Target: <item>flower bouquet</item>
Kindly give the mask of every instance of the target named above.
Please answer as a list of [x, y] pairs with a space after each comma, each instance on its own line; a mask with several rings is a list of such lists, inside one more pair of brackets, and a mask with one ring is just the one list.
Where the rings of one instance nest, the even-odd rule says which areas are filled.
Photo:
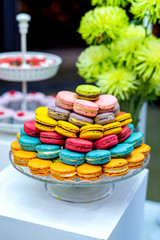
[[136, 128], [138, 121], [139, 113], [144, 102], [155, 100], [160, 94], [160, 40], [151, 34], [150, 26], [160, 21], [160, 0], [91, 0], [91, 5], [96, 7], [84, 14], [81, 20], [79, 29], [78, 31], [89, 46], [82, 52], [78, 58], [76, 65], [78, 69], [78, 73], [84, 78], [87, 83], [94, 83], [101, 88], [101, 94], [113, 94], [118, 98], [122, 111], [130, 112], [133, 118], [133, 122]]

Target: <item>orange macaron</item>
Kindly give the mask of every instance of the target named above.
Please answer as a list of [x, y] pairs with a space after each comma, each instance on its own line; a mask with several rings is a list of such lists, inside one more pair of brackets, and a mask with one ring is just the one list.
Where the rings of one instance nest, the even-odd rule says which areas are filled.
[[151, 149], [151, 147], [149, 145], [145, 144], [142, 143], [142, 144], [134, 149], [133, 152], [137, 151], [143, 153], [145, 157], [147, 157]]
[[20, 145], [18, 141], [17, 139], [17, 141], [13, 141], [11, 144], [11, 152], [13, 153], [20, 150], [23, 150]]
[[28, 162], [31, 160], [36, 158], [37, 157], [37, 153], [35, 152], [27, 151], [23, 150], [19, 150], [15, 152], [14, 153], [14, 163], [17, 165], [21, 166], [26, 167], [28, 166]]
[[103, 170], [103, 174], [106, 176], [109, 176], [114, 177], [123, 175], [127, 173], [128, 173], [129, 169], [128, 167], [127, 160], [126, 160], [123, 158], [117, 158], [113, 159], [110, 159], [112, 160], [108, 163], [102, 165]]
[[52, 161], [48, 160], [44, 160], [37, 158], [34, 159], [29, 161], [28, 166], [31, 173], [35, 175], [46, 176], [50, 174], [50, 167], [52, 163]]
[[144, 161], [144, 157], [145, 158], [143, 153], [136, 151], [132, 151], [132, 153], [130, 155], [125, 158], [127, 160], [129, 169], [136, 169], [142, 167]]
[[85, 163], [77, 167], [77, 176], [78, 174], [79, 179], [88, 181], [92, 181], [97, 180], [102, 177], [102, 166], [96, 165], [91, 165], [87, 163]]
[[56, 163], [52, 163], [52, 165], [50, 167], [51, 176], [56, 179], [61, 181], [68, 180], [72, 180], [76, 178], [76, 167], [72, 165], [65, 164], [61, 162], [54, 162]]

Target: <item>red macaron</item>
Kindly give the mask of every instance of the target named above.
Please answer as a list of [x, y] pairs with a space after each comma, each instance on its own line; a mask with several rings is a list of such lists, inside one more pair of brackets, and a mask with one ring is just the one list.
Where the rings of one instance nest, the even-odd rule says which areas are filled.
[[120, 143], [127, 139], [131, 134], [131, 131], [129, 127], [128, 126], [124, 126], [123, 128], [122, 126], [122, 131], [117, 135], [118, 137], [118, 142]]
[[57, 145], [61, 145], [62, 147], [65, 143], [65, 137], [62, 135], [56, 132], [41, 132], [40, 135], [40, 141], [43, 143]]
[[28, 120], [30, 121], [25, 121], [23, 129], [26, 134], [34, 137], [39, 137], [40, 136], [40, 132], [42, 132], [37, 128], [35, 126], [35, 121], [33, 120]]
[[93, 143], [91, 141], [83, 139], [77, 138], [68, 138], [66, 139], [65, 148], [73, 151], [81, 152], [85, 153], [91, 151], [93, 147]]
[[118, 138], [116, 134], [111, 134], [113, 135], [109, 135], [104, 137], [100, 139], [95, 141], [93, 147], [95, 149], [108, 149], [118, 144]]

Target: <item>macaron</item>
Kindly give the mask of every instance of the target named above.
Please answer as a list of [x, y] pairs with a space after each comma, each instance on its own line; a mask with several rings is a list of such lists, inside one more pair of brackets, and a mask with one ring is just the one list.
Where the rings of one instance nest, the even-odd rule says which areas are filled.
[[23, 136], [27, 136], [27, 134], [25, 133], [23, 129], [24, 128], [24, 124], [20, 129], [20, 137]]
[[118, 144], [118, 138], [116, 134], [111, 134], [113, 135], [109, 135], [104, 137], [100, 139], [95, 141], [93, 147], [95, 149], [108, 149]]
[[128, 156], [134, 149], [132, 144], [122, 143], [119, 144], [109, 150], [111, 154], [111, 157], [114, 158], [122, 158]]
[[120, 113], [115, 119], [115, 120], [120, 122], [121, 123], [121, 127], [125, 126], [132, 122], [132, 118], [130, 113], [120, 112]]
[[32, 137], [27, 135], [25, 136], [20, 137], [18, 141], [22, 148], [23, 149], [27, 151], [36, 151], [36, 146], [40, 144], [40, 138], [34, 137]]
[[94, 119], [94, 123], [97, 124], [106, 125], [104, 124], [110, 123], [115, 121], [115, 117], [113, 113], [114, 112], [110, 112], [106, 113], [98, 114]]
[[103, 126], [97, 124], [93, 124], [91, 125], [83, 126], [80, 130], [80, 132], [79, 137], [83, 139], [92, 140], [94, 140], [99, 139], [103, 137], [103, 133], [104, 129]]
[[51, 144], [63, 146], [65, 143], [65, 137], [62, 135], [56, 132], [41, 132], [40, 135], [40, 140], [42, 143]]
[[37, 128], [35, 126], [35, 121], [33, 120], [29, 120], [31, 121], [25, 121], [23, 129], [26, 134], [34, 137], [39, 137], [40, 136], [40, 132], [42, 132]]
[[71, 110], [73, 109], [73, 105], [75, 101], [77, 98], [76, 93], [69, 91], [60, 91], [56, 96], [56, 105], [62, 108], [66, 109]]
[[37, 156], [38, 158], [47, 159], [53, 159], [59, 157], [59, 155], [61, 148], [59, 145], [55, 145], [41, 144], [42, 145], [38, 145], [36, 146]]
[[35, 120], [35, 122], [36, 120], [35, 125], [39, 130], [44, 131], [55, 131], [55, 126], [57, 125], [57, 121], [54, 119], [53, 119], [46, 115], [36, 115]]
[[134, 125], [131, 123], [127, 125], [129, 127], [132, 133], [134, 130]]
[[101, 113], [112, 112], [114, 109], [117, 103], [118, 102], [116, 97], [112, 95], [101, 95], [97, 101], [94, 102], [98, 105], [99, 109], [99, 113]]
[[21, 146], [18, 141], [17, 139], [17, 141], [13, 141], [11, 144], [11, 152], [13, 153], [20, 150], [24, 150], [21, 148]]
[[122, 126], [122, 131], [117, 135], [118, 137], [118, 142], [120, 143], [127, 139], [131, 134], [131, 131], [129, 127], [128, 126], [124, 126], [123, 128]]
[[14, 152], [14, 163], [17, 165], [21, 166], [26, 167], [28, 166], [28, 162], [31, 160], [35, 159], [37, 157], [37, 153], [36, 152], [32, 152], [21, 150]]
[[143, 143], [143, 138], [144, 136], [142, 132], [134, 132], [132, 133], [131, 133], [130, 137], [126, 139], [123, 143], [128, 143], [133, 145], [133, 147], [137, 147]]
[[122, 158], [115, 159], [117, 158], [114, 159], [110, 159], [112, 160], [108, 163], [102, 165], [103, 173], [106, 176], [114, 177], [123, 175], [127, 174], [129, 170], [127, 162], [128, 161]]
[[89, 117], [95, 117], [97, 115], [98, 111], [98, 105], [94, 102], [93, 102], [86, 100], [81, 99], [77, 99], [74, 103], [73, 109], [74, 111], [75, 112], [81, 115], [83, 115]]
[[93, 123], [93, 119], [79, 114], [72, 112], [69, 116], [68, 120], [69, 122], [74, 124], [78, 126], [79, 127], [85, 126]]
[[78, 131], [79, 133], [79, 128], [75, 125], [71, 123], [64, 121], [58, 121], [58, 123], [56, 127], [55, 128], [56, 132], [57, 132], [62, 135], [68, 137], [77, 137]]
[[118, 116], [119, 112], [120, 114], [120, 106], [118, 102], [117, 103], [114, 109], [113, 110], [114, 115], [115, 117]]
[[20, 137], [20, 133], [19, 131], [16, 135], [16, 136], [17, 141]]
[[71, 111], [66, 110], [66, 109], [55, 106], [51, 106], [53, 107], [49, 107], [48, 110], [48, 115], [52, 118], [56, 120], [68, 120], [68, 119], [70, 112]]
[[85, 84], [83, 85], [79, 85], [76, 89], [76, 94], [78, 98], [87, 100], [94, 101], [98, 99], [100, 95], [100, 89], [97, 87], [93, 85], [89, 85]]
[[87, 163], [90, 164], [94, 164], [92, 165], [99, 164], [97, 165], [102, 164], [109, 162], [111, 159], [111, 155], [109, 151], [107, 150], [93, 150], [87, 153], [85, 158]]
[[136, 147], [135, 148], [132, 152], [132, 153], [135, 152], [139, 152], [143, 153], [145, 157], [147, 157], [151, 149], [151, 147], [149, 145], [145, 144], [141, 144], [140, 146]]
[[73, 151], [85, 153], [91, 151], [93, 146], [93, 143], [91, 141], [79, 138], [68, 138], [66, 139], [65, 148]]
[[46, 176], [50, 174], [50, 167], [52, 163], [52, 161], [48, 160], [44, 160], [37, 158], [34, 159], [29, 161], [28, 164], [29, 169], [31, 173], [35, 175]]
[[87, 164], [89, 163], [85, 163], [77, 167], [77, 174], [79, 178], [79, 179], [87, 181], [92, 181], [100, 179], [102, 176], [102, 166]]
[[63, 149], [59, 152], [61, 153], [59, 154], [61, 162], [65, 163], [66, 164], [73, 165], [77, 166], [75, 165], [80, 165], [84, 163], [85, 159], [85, 154], [83, 153], [75, 152], [67, 149]]
[[122, 130], [121, 125], [119, 122], [115, 121], [115, 122], [104, 125], [103, 124], [104, 130], [104, 136], [115, 134], [119, 134]]
[[137, 151], [137, 152], [135, 151], [134, 153], [132, 150], [132, 153], [130, 155], [125, 158], [127, 160], [129, 169], [136, 169], [142, 167], [144, 160], [145, 157], [143, 153]]
[[61, 162], [55, 162], [57, 163], [52, 163], [50, 167], [51, 176], [55, 179], [62, 181], [68, 180], [72, 180], [76, 178], [76, 167], [74, 166], [68, 165]]
[[35, 110], [35, 114], [38, 115], [47, 115], [48, 113], [48, 107], [39, 107]]

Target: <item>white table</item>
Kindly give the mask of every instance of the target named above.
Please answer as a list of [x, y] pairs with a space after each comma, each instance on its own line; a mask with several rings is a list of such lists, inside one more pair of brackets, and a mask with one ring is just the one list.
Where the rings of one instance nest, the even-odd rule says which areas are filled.
[[48, 195], [44, 188], [44, 184], [43, 183], [25, 176], [17, 171], [11, 166], [9, 166], [0, 172], [0, 239], [5, 240], [42, 240], [46, 239], [63, 240], [93, 240], [97, 239], [120, 240], [141, 240], [142, 236], [143, 216], [147, 185], [148, 175], [148, 170], [144, 169], [141, 173], [127, 180], [116, 183], [115, 188], [111, 196], [100, 201], [89, 203], [70, 203], [55, 199]]

